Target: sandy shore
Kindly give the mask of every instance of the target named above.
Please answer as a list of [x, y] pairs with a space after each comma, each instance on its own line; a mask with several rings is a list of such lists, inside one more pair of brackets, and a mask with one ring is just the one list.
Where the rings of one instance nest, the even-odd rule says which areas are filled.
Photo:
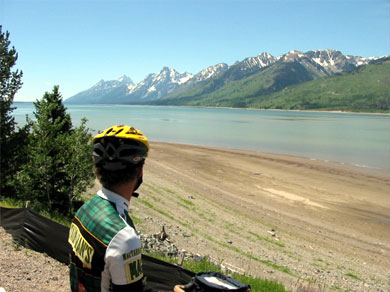
[[328, 291], [389, 291], [390, 218], [389, 175], [385, 172], [333, 163], [293, 157], [161, 143], [151, 143], [152, 150], [145, 166], [144, 183], [140, 190], [141, 196], [131, 201], [131, 211], [137, 222], [138, 229], [146, 233], [155, 233], [164, 225], [173, 242], [180, 248], [211, 257], [249, 273], [283, 282], [287, 288], [296, 288], [298, 279], [325, 284]]
[[[138, 230], [148, 234], [158, 233], [163, 225], [170, 239], [178, 248], [209, 257], [231, 269], [279, 281], [292, 291], [297, 291], [297, 287], [301, 284], [307, 287], [311, 281], [316, 289], [299, 291], [332, 291], [389, 292], [390, 244], [390, 182], [388, 173], [374, 170], [294, 157], [161, 143], [151, 143], [152, 150], [145, 166], [144, 183], [140, 189], [141, 197], [132, 199], [130, 209]], [[68, 291], [68, 267], [55, 262], [44, 255], [12, 245], [10, 236], [0, 228], [0, 255], [3, 264], [0, 268], [0, 286], [8, 291]], [[90, 192], [94, 193], [101, 186], [97, 185]], [[325, 289], [319, 290], [318, 285], [325, 285]]]

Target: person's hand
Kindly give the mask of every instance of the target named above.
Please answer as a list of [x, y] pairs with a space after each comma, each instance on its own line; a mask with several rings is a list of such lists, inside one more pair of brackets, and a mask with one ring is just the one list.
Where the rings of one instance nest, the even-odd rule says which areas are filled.
[[175, 285], [174, 290], [174, 292], [185, 292], [184, 288], [186, 287], [183, 285]]

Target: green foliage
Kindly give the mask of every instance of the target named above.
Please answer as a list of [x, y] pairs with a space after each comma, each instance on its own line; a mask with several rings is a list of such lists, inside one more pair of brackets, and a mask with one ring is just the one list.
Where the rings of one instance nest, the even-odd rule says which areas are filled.
[[216, 106], [239, 107], [247, 107], [247, 99], [266, 94], [280, 90], [286, 86], [314, 79], [312, 74], [302, 65], [297, 62], [278, 62], [270, 66], [266, 67], [256, 71], [242, 71], [239, 67], [233, 66], [233, 68], [204, 84], [201, 84], [193, 89], [183, 93], [181, 96], [174, 96], [157, 102], [165, 104], [173, 104], [177, 103], [198, 106]]
[[[244, 284], [249, 284], [251, 287], [251, 291], [256, 292], [285, 292], [287, 291], [283, 285], [275, 281], [270, 280], [243, 274], [233, 273], [233, 274], [228, 275]], [[199, 260], [185, 260], [182, 267], [195, 273], [210, 271], [219, 272], [225, 273], [220, 266], [210, 261], [209, 257], [203, 257]], [[163, 261], [173, 263], [177, 263], [178, 259], [170, 257], [165, 257], [157, 253], [146, 253], [144, 250], [143, 253]]]
[[276, 292], [285, 292], [287, 291], [283, 285], [281, 283], [266, 279], [259, 278], [255, 278], [247, 275], [233, 274], [232, 277], [243, 283], [248, 284], [251, 286], [251, 291], [256, 292], [267, 292], [271, 291]]
[[214, 264], [208, 257], [202, 257], [198, 260], [187, 260], [183, 262], [183, 266], [184, 268], [193, 272], [196, 273], [208, 271], [222, 272], [222, 270], [221, 265]]
[[318, 79], [289, 87], [287, 87], [282, 90], [265, 96], [253, 98], [248, 101], [249, 106], [256, 108], [294, 109], [303, 110], [340, 110], [362, 112], [388, 112], [390, 99], [390, 61], [388, 60], [383, 62], [359, 67], [352, 71], [325, 78]]
[[55, 86], [52, 93], [45, 93], [42, 99], [34, 102], [36, 110], [34, 113], [36, 120], [30, 122], [32, 126], [28, 147], [29, 159], [18, 174], [16, 183], [19, 199], [31, 201], [32, 208], [39, 211], [50, 211], [55, 210], [65, 215], [73, 216], [73, 203], [80, 198], [81, 194], [92, 184], [93, 178], [91, 154], [92, 152], [91, 137], [85, 125], [87, 120], [82, 120], [81, 125], [76, 128], [72, 127], [70, 115], [66, 113], [59, 90], [58, 86]]
[[22, 201], [14, 199], [15, 198], [6, 197], [2, 197], [0, 201], [0, 207], [11, 208], [22, 208], [24, 207], [24, 203]]
[[29, 125], [21, 129], [16, 129], [16, 123], [12, 114], [13, 109], [12, 105], [15, 94], [22, 87], [22, 72], [18, 70], [14, 71], [12, 69], [16, 63], [18, 56], [14, 46], [10, 50], [9, 32], [3, 33], [0, 25], [0, 152], [0, 194], [3, 196], [12, 196], [15, 191], [12, 185], [13, 176], [20, 168], [26, 158], [26, 151], [25, 147]]
[[[71, 222], [71, 218], [60, 213], [61, 212], [50, 210], [52, 211], [41, 211], [40, 214], [41, 215], [49, 219], [65, 226], [70, 226]], [[0, 201], [0, 207], [11, 208], [24, 208], [25, 206], [25, 202], [12, 198], [7, 198], [3, 197]]]
[[257, 239], [266, 241], [270, 243], [274, 244], [280, 247], [285, 247], [285, 244], [279, 242], [275, 240], [273, 240], [263, 236], [261, 236], [253, 232], [249, 231], [248, 233], [256, 237]]
[[346, 273], [345, 275], [355, 279], [357, 280], [361, 280], [358, 276], [354, 274], [349, 272], [350, 273]]

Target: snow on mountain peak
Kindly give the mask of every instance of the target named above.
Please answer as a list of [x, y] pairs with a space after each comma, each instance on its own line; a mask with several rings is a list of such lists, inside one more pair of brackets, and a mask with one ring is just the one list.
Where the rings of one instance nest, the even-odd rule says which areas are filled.
[[297, 55], [299, 57], [303, 57], [305, 56], [303, 52], [296, 50], [291, 50], [291, 51], [286, 54], [289, 55]]
[[258, 68], [262, 68], [268, 66], [276, 61], [276, 59], [270, 54], [266, 52], [264, 52], [255, 57], [250, 57], [245, 59], [241, 62], [235, 63], [235, 65], [240, 65], [242, 71], [248, 70], [256, 67]]
[[306, 56], [303, 52], [296, 50], [292, 50], [290, 51], [284, 55], [276, 59], [283, 59], [285, 61], [292, 61], [297, 60], [297, 59], [306, 57]]
[[169, 81], [175, 83], [181, 84], [187, 81], [191, 78], [193, 77], [193, 75], [189, 73], [185, 72], [180, 72], [180, 73], [175, 70], [168, 67], [163, 67], [161, 71], [156, 75], [155, 76], [154, 81], [160, 82], [164, 82]]
[[205, 80], [206, 80], [215, 76], [228, 68], [228, 65], [224, 63], [219, 63], [219, 64], [212, 66], [210, 66], [196, 74], [197, 75], [193, 76], [193, 81], [195, 82], [199, 82]]
[[[163, 67], [160, 72], [150, 74], [143, 80], [135, 85], [129, 76], [124, 75], [116, 80], [105, 81], [101, 80], [88, 90], [88, 94], [95, 96], [106, 96], [111, 97], [125, 91], [126, 93], [120, 97], [120, 102], [135, 102], [153, 100], [159, 99], [167, 96], [177, 89], [182, 88], [186, 90], [197, 85], [202, 82], [217, 76], [222, 79], [233, 75], [240, 77], [249, 75], [276, 62], [297, 62], [303, 66], [318, 77], [327, 76], [362, 65], [367, 64], [379, 57], [373, 57], [367, 58], [343, 54], [339, 51], [330, 49], [324, 50], [312, 50], [304, 53], [297, 50], [293, 50], [281, 56], [275, 57], [266, 52], [262, 52], [258, 56], [247, 58], [230, 66], [224, 63], [208, 67], [195, 75], [185, 72], [179, 72], [167, 66]], [[226, 76], [222, 74], [227, 71]]]
[[134, 84], [134, 83], [131, 78], [125, 75], [124, 75], [118, 79], [118, 82], [123, 83], [130, 84]]
[[312, 60], [323, 67], [328, 71], [333, 73], [340, 72], [344, 70], [348, 67], [354, 66], [358, 66], [363, 64], [367, 64], [370, 60], [361, 57], [348, 55], [347, 56], [341, 53], [340, 51], [336, 50], [326, 49], [328, 50], [313, 50], [306, 53]]

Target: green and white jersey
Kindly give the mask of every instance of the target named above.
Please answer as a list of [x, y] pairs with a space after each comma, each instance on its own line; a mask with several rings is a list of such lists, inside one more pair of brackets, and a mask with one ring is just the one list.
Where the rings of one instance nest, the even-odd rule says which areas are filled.
[[141, 256], [141, 244], [140, 239], [128, 214], [129, 201], [117, 194], [104, 188], [99, 193], [87, 202], [79, 209], [74, 218], [71, 225], [68, 241], [71, 248], [71, 255], [70, 276], [72, 292], [78, 292], [84, 289], [87, 292], [92, 292], [121, 291], [125, 288], [134, 291], [144, 291], [146, 288], [142, 282], [143, 276]]

